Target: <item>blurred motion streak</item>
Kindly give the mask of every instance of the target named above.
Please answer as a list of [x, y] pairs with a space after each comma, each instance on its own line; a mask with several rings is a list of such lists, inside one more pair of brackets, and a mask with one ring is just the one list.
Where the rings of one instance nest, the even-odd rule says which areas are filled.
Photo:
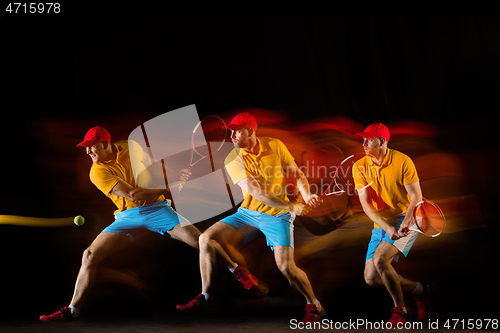
[[[453, 240], [453, 233], [485, 226], [477, 198], [489, 194], [476, 192], [477, 186], [488, 182], [488, 173], [479, 173], [467, 178], [467, 159], [471, 155], [453, 153], [440, 148], [438, 140], [444, 136], [437, 127], [422, 122], [402, 121], [387, 124], [393, 135], [388, 146], [409, 155], [416, 164], [424, 197], [438, 204], [445, 214], [447, 225], [443, 235], [429, 241], [419, 236], [420, 245], [411, 250], [416, 253], [425, 248], [444, 249], [446, 244], [455, 244], [461, 240]], [[354, 278], [362, 278], [362, 267], [372, 225], [362, 210], [356, 194], [352, 196], [349, 203], [346, 194], [323, 197], [323, 204], [307, 216], [295, 218], [295, 256], [297, 264], [307, 272], [313, 285], [323, 297], [335, 288], [335, 282], [348, 283]], [[29, 136], [44, 139], [39, 143], [45, 150], [32, 156], [38, 161], [41, 175], [38, 181], [52, 191], [54, 199], [50, 202], [41, 200], [46, 217], [55, 213], [71, 216], [78, 207], [78, 212], [89, 217], [89, 222], [77, 238], [76, 234], [71, 240], [80, 244], [80, 249], [88, 245], [94, 235], [111, 222], [107, 217], [114, 207], [103, 201], [88, 179], [89, 160], [83, 151], [74, 149], [74, 144], [89, 125], [77, 122], [45, 118], [28, 126]], [[362, 142], [353, 134], [362, 130], [366, 126], [350, 118], [335, 116], [300, 122], [294, 120], [284, 112], [252, 108], [244, 110], [254, 113], [259, 123], [258, 136], [278, 138], [288, 147], [297, 164], [307, 176], [313, 193], [321, 194], [323, 185], [331, 183], [331, 171], [347, 156], [362, 152]], [[196, 191], [199, 207], [212, 207], [214, 200], [221, 203], [200, 226], [201, 231], [231, 212], [227, 211], [228, 203], [215, 195], [215, 191], [224, 191], [223, 186], [205, 186], [201, 178], [212, 173], [209, 158], [192, 169], [193, 174], [184, 190], [174, 199], [174, 204], [184, 203], [192, 207], [191, 195]], [[257, 232], [254, 242], [245, 241], [239, 249], [228, 249], [232, 256], [269, 284], [270, 289], [277, 292], [286, 286], [280, 278], [270, 250], [260, 244], [265, 238]], [[144, 279], [148, 280], [154, 271], [161, 270], [164, 262], [153, 256], [152, 261], [144, 264], [148, 269], [127, 270], [120, 267], [115, 271], [102, 271], [109, 279], [132, 288], [133, 292], [141, 293]], [[159, 145], [151, 145], [155, 159], [165, 158], [165, 154], [175, 154], [165, 160], [165, 164], [175, 170], [186, 167], [189, 161], [189, 145], [176, 154]], [[225, 172], [223, 168], [224, 159], [233, 147], [230, 142], [213, 159], [218, 173]], [[110, 131], [117, 129], [123, 138], [139, 123], [131, 118], [130, 122], [114, 124]], [[243, 109], [229, 112], [216, 114], [226, 121]], [[289, 197], [293, 200], [299, 200], [294, 189], [289, 187]], [[81, 211], [83, 198], [86, 206], [92, 206], [92, 212]], [[66, 181], [74, 183], [73, 188], [56, 185]], [[224, 178], [214, 174], [213, 181], [217, 183]], [[232, 194], [241, 196], [241, 190], [235, 187]], [[66, 205], [56, 205], [59, 199], [64, 199]], [[237, 197], [234, 203], [239, 204], [243, 198]], [[178, 173], [173, 173], [169, 182], [174, 180]], [[150, 236], [144, 238], [144, 242], [151, 242]], [[225, 212], [217, 215], [223, 207]], [[146, 151], [147, 145], [141, 142]], [[159, 129], [153, 133], [161, 134]]]
[[[418, 121], [402, 121], [387, 125], [393, 134], [389, 146], [406, 154], [412, 158], [417, 168], [424, 198], [438, 204], [446, 216], [447, 225], [444, 234], [448, 234], [469, 229], [485, 227], [477, 202], [477, 197], [470, 189], [469, 178], [466, 177], [461, 156], [443, 150], [433, 141], [441, 135], [435, 126]], [[363, 129], [364, 125], [345, 117], [329, 117], [327, 118], [287, 127], [282, 123], [265, 124], [258, 129], [258, 136], [273, 136], [283, 141], [290, 150], [300, 168], [307, 176], [313, 193], [321, 194], [323, 187], [329, 184], [336, 166], [346, 157], [352, 154], [362, 152], [362, 142], [353, 136], [355, 132]], [[327, 197], [323, 197], [324, 203], [305, 217], [297, 217], [295, 225], [296, 258], [303, 264], [335, 249], [359, 247], [365, 249], [365, 242], [370, 233], [371, 225], [361, 208], [357, 195], [353, 195], [349, 203], [346, 195], [334, 195]], [[272, 111], [268, 111], [268, 118], [273, 118]], [[289, 194], [292, 199], [301, 199], [295, 197], [293, 192]], [[433, 246], [440, 244], [437, 238]]]

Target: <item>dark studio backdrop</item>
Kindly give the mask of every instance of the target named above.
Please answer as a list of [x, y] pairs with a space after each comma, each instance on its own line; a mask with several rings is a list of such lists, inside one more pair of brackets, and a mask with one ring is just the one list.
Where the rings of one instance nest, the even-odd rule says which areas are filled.
[[[433, 146], [457, 156], [462, 163], [466, 189], [462, 194], [475, 196], [483, 227], [463, 230], [445, 237], [460, 239], [458, 246], [441, 245], [436, 252], [411, 259], [423, 274], [436, 279], [442, 291], [436, 295], [439, 311], [445, 317], [499, 317], [498, 305], [486, 306], [487, 301], [500, 295], [491, 285], [498, 270], [498, 251], [492, 246], [498, 227], [496, 165], [500, 55], [500, 21], [498, 16], [103, 16], [97, 15], [35, 17], [0, 14], [2, 103], [2, 175], [1, 214], [42, 217], [86, 216], [84, 227], [40, 228], [0, 225], [1, 315], [5, 319], [18, 316], [21, 307], [28, 317], [51, 313], [69, 303], [83, 251], [104, 227], [112, 222], [113, 204], [88, 181], [91, 160], [76, 146], [88, 129], [98, 124], [108, 127], [114, 138], [123, 138], [143, 122], [174, 109], [196, 103], [200, 116], [230, 113], [246, 106], [286, 115], [284, 125], [290, 128], [334, 115], [349, 118], [364, 126], [374, 122], [394, 123], [414, 120], [436, 128]], [[197, 251], [151, 233], [104, 263], [102, 281], [89, 301], [88, 313], [98, 314], [115, 309], [121, 313], [146, 314], [152, 311], [174, 316], [175, 304], [189, 301], [200, 289]], [[363, 259], [368, 233], [353, 251], [322, 254], [321, 269], [307, 267], [324, 303], [329, 305], [332, 316], [359, 318], [370, 316], [385, 319], [391, 306], [389, 296], [363, 284]], [[257, 251], [271, 265], [264, 275], [277, 287], [271, 296], [293, 298], [291, 305], [272, 308], [277, 314], [300, 316], [304, 302], [272, 266], [271, 251]], [[225, 270], [221, 270], [216, 288], [220, 300], [244, 299], [248, 296]], [[260, 315], [258, 308], [242, 302], [233, 315], [242, 314], [247, 305]], [[429, 271], [426, 262], [447, 269]], [[353, 260], [340, 260], [339, 253]], [[417, 274], [407, 265], [408, 274]]]

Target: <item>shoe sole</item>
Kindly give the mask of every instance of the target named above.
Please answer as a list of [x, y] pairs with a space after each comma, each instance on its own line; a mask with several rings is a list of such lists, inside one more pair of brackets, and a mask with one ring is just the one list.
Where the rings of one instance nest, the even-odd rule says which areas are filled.
[[269, 291], [268, 287], [264, 284], [258, 283], [260, 284], [253, 285], [250, 289], [246, 289], [252, 292], [252, 295], [257, 296], [264, 296], [268, 294], [269, 292]]

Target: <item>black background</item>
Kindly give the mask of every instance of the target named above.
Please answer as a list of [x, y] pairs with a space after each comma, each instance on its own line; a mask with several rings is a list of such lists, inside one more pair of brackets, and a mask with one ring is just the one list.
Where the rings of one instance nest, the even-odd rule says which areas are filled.
[[[498, 271], [498, 252], [493, 246], [498, 229], [496, 163], [500, 54], [500, 17], [475, 14], [489, 12], [484, 6], [471, 6], [471, 15], [389, 16], [192, 16], [134, 15], [133, 9], [107, 15], [91, 12], [86, 16], [0, 14], [2, 103], [2, 175], [1, 214], [43, 217], [85, 216], [88, 222], [81, 228], [40, 228], [0, 225], [0, 252], [2, 297], [1, 314], [5, 319], [23, 313], [33, 318], [53, 312], [69, 302], [83, 251], [112, 219], [113, 205], [87, 180], [91, 161], [75, 146], [91, 126], [105, 125], [115, 138], [124, 138], [141, 123], [171, 110], [195, 103], [201, 117], [211, 114], [229, 114], [241, 108], [252, 107], [288, 114], [286, 125], [292, 128], [303, 122], [335, 115], [350, 118], [365, 126], [373, 122], [420, 121], [439, 129], [433, 145], [459, 156], [466, 166], [467, 194], [475, 195], [486, 227], [448, 235], [460, 239], [459, 248], [442, 246], [436, 254], [413, 259], [416, 267], [440, 282], [439, 311], [447, 317], [498, 317], [497, 288], [492, 284]], [[174, 315], [175, 304], [186, 302], [200, 292], [197, 251], [151, 233], [105, 264], [118, 272], [139, 272], [149, 288], [150, 303], [121, 284], [100, 284], [88, 305], [87, 313], [149, 313], [152, 308]], [[367, 315], [386, 317], [391, 306], [388, 294], [365, 286], [362, 276], [363, 255], [366, 245], [363, 240], [354, 252], [333, 251], [324, 256], [318, 273], [313, 273], [315, 288], [329, 291], [319, 295], [330, 308], [331, 317], [360, 318]], [[221, 269], [217, 289], [221, 301], [248, 297], [226, 272]], [[303, 300], [280, 276], [275, 267], [267, 274], [281, 286], [272, 296], [293, 298], [293, 316], [301, 313]], [[329, 289], [327, 276], [350, 276]], [[262, 261], [273, 265], [269, 250]], [[355, 263], [337, 258], [352, 255]], [[279, 305], [272, 309], [276, 314], [284, 307]], [[424, 265], [432, 260], [433, 271]], [[244, 305], [235, 313], [244, 313]]]

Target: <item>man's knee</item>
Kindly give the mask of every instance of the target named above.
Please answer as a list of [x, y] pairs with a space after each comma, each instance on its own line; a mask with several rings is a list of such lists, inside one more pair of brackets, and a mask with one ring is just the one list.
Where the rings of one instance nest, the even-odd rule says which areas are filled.
[[128, 235], [123, 235], [115, 233], [107, 232], [103, 232], [99, 234], [89, 247], [84, 251], [82, 258], [82, 266], [86, 267], [98, 265], [104, 258], [114, 253], [119, 252], [124, 244], [127, 244], [130, 239]]
[[364, 278], [366, 283], [370, 286], [376, 288], [378, 288], [382, 286], [381, 282], [377, 275], [374, 274], [374, 272], [370, 272], [370, 273], [365, 271]]
[[198, 239], [200, 251], [205, 251], [209, 250], [212, 246], [211, 247], [211, 242], [213, 241], [210, 235], [204, 233], [200, 235]]
[[374, 266], [378, 272], [380, 272], [386, 269], [389, 264], [390, 266], [390, 262], [385, 257], [379, 256], [374, 256], [373, 261]]
[[376, 288], [382, 287], [383, 285], [381, 281], [380, 276], [376, 267], [375, 266], [375, 262], [374, 258], [370, 258], [372, 259], [367, 260], [365, 264], [364, 277], [365, 282], [370, 286]]
[[296, 275], [296, 272], [297, 268], [294, 262], [289, 260], [285, 260], [285, 261], [278, 262], [276, 263], [278, 268], [283, 275], [289, 280], [293, 279]]
[[223, 222], [217, 222], [205, 231], [200, 235], [199, 240], [200, 250], [202, 250], [202, 246], [206, 246], [207, 250], [214, 242], [225, 248], [237, 244], [243, 240], [244, 235], [233, 227]]
[[89, 247], [83, 252], [82, 263], [83, 266], [88, 267], [97, 265], [102, 261], [103, 257], [96, 254], [91, 247]]

